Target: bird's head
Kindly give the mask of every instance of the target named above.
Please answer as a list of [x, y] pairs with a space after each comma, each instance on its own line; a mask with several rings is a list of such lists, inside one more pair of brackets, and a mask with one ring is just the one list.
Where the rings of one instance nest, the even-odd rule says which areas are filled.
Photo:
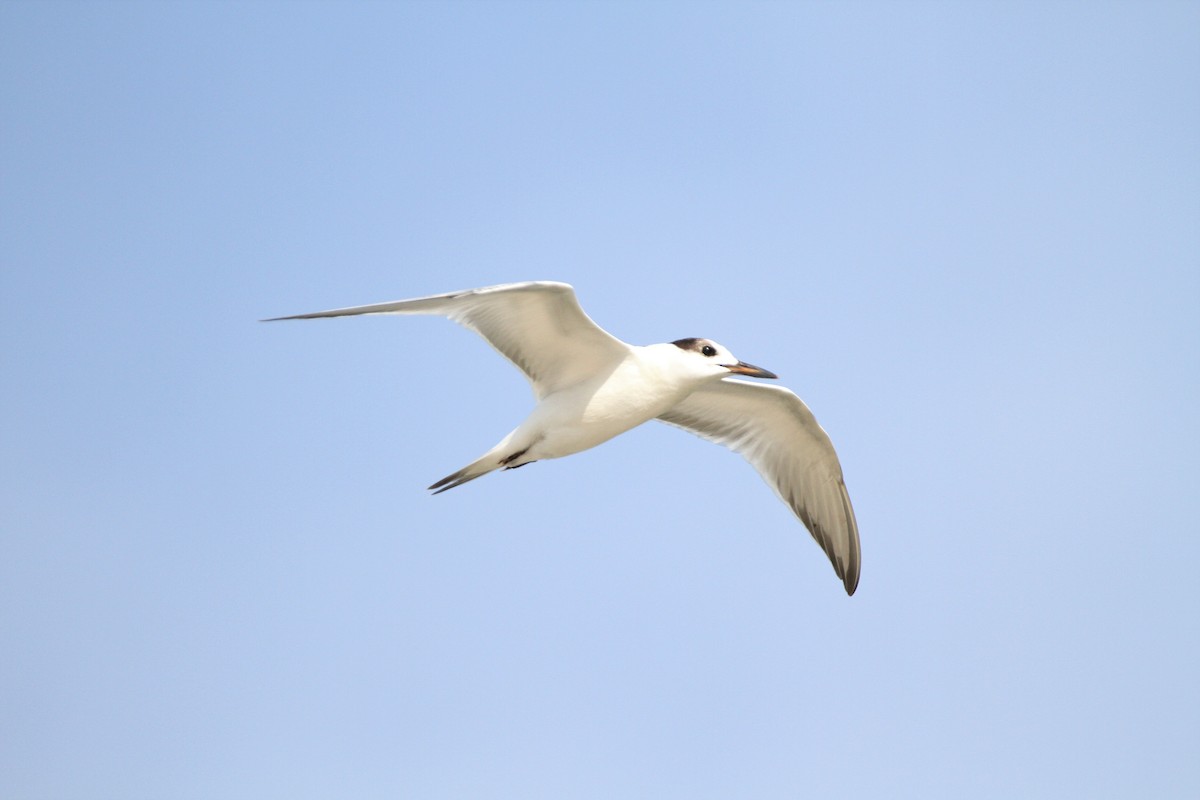
[[689, 371], [698, 376], [720, 378], [733, 374], [773, 379], [778, 377], [774, 373], [739, 360], [725, 347], [709, 339], [697, 338], [683, 338], [671, 343], [684, 354]]

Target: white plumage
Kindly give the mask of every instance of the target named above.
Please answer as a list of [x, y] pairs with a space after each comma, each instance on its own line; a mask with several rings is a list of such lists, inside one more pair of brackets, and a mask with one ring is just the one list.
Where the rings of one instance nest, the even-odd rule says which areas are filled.
[[725, 446], [745, 457], [803, 522], [830, 559], [848, 594], [854, 594], [860, 573], [860, 545], [855, 517], [833, 445], [802, 400], [786, 388], [731, 378], [736, 375], [775, 379], [776, 375], [738, 360], [728, 350], [711, 340], [691, 338], [647, 346], [628, 345], [599, 328], [582, 310], [570, 285], [554, 282], [525, 282], [469, 290], [428, 297], [275, 318], [302, 319], [368, 314], [415, 314], [444, 316], [478, 333], [528, 376], [538, 403], [525, 421], [477, 460], [429, 487], [437, 494], [498, 469], [515, 468], [537, 460], [561, 457], [588, 449], [649, 420], [658, 419]]

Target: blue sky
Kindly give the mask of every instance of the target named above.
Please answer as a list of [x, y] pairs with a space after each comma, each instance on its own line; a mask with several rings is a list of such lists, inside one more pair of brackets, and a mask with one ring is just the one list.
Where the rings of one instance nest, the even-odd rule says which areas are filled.
[[[0, 792], [14, 798], [596, 797], [1193, 797], [1200, 793], [1200, 563], [1196, 409], [1200, 396], [1200, 6], [1195, 3], [195, 3], [5, 3], [0, 6], [0, 367], [5, 378], [0, 400]], [[849, 599], [810, 537], [740, 458], [665, 426], [646, 426], [585, 454], [490, 477], [434, 498], [423, 487], [474, 459], [521, 419], [533, 403], [521, 375], [471, 334], [437, 318], [373, 318], [262, 325], [261, 318], [532, 278], [569, 281], [598, 323], [634, 344], [711, 336], [804, 396], [838, 447], [862, 532], [863, 581]]]

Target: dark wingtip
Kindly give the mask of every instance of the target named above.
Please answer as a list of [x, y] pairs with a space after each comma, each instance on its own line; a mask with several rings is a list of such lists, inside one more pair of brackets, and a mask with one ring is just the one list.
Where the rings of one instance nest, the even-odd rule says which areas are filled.
[[303, 314], [301, 315], [292, 315], [273, 318], [260, 319], [259, 322], [266, 322], [290, 320], [305, 319], [317, 318], [318, 315], [314, 314]]

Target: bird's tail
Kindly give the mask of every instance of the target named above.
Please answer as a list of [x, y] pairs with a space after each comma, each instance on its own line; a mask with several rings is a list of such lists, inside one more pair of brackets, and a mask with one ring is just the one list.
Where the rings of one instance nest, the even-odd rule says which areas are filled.
[[464, 484], [501, 467], [489, 454], [458, 471], [437, 481], [428, 487], [435, 495]]
[[478, 459], [462, 469], [435, 482], [427, 488], [437, 494], [459, 486], [498, 469], [511, 469], [531, 463], [532, 459], [524, 459], [530, 445], [523, 447], [513, 443], [519, 431], [513, 431], [494, 447]]

